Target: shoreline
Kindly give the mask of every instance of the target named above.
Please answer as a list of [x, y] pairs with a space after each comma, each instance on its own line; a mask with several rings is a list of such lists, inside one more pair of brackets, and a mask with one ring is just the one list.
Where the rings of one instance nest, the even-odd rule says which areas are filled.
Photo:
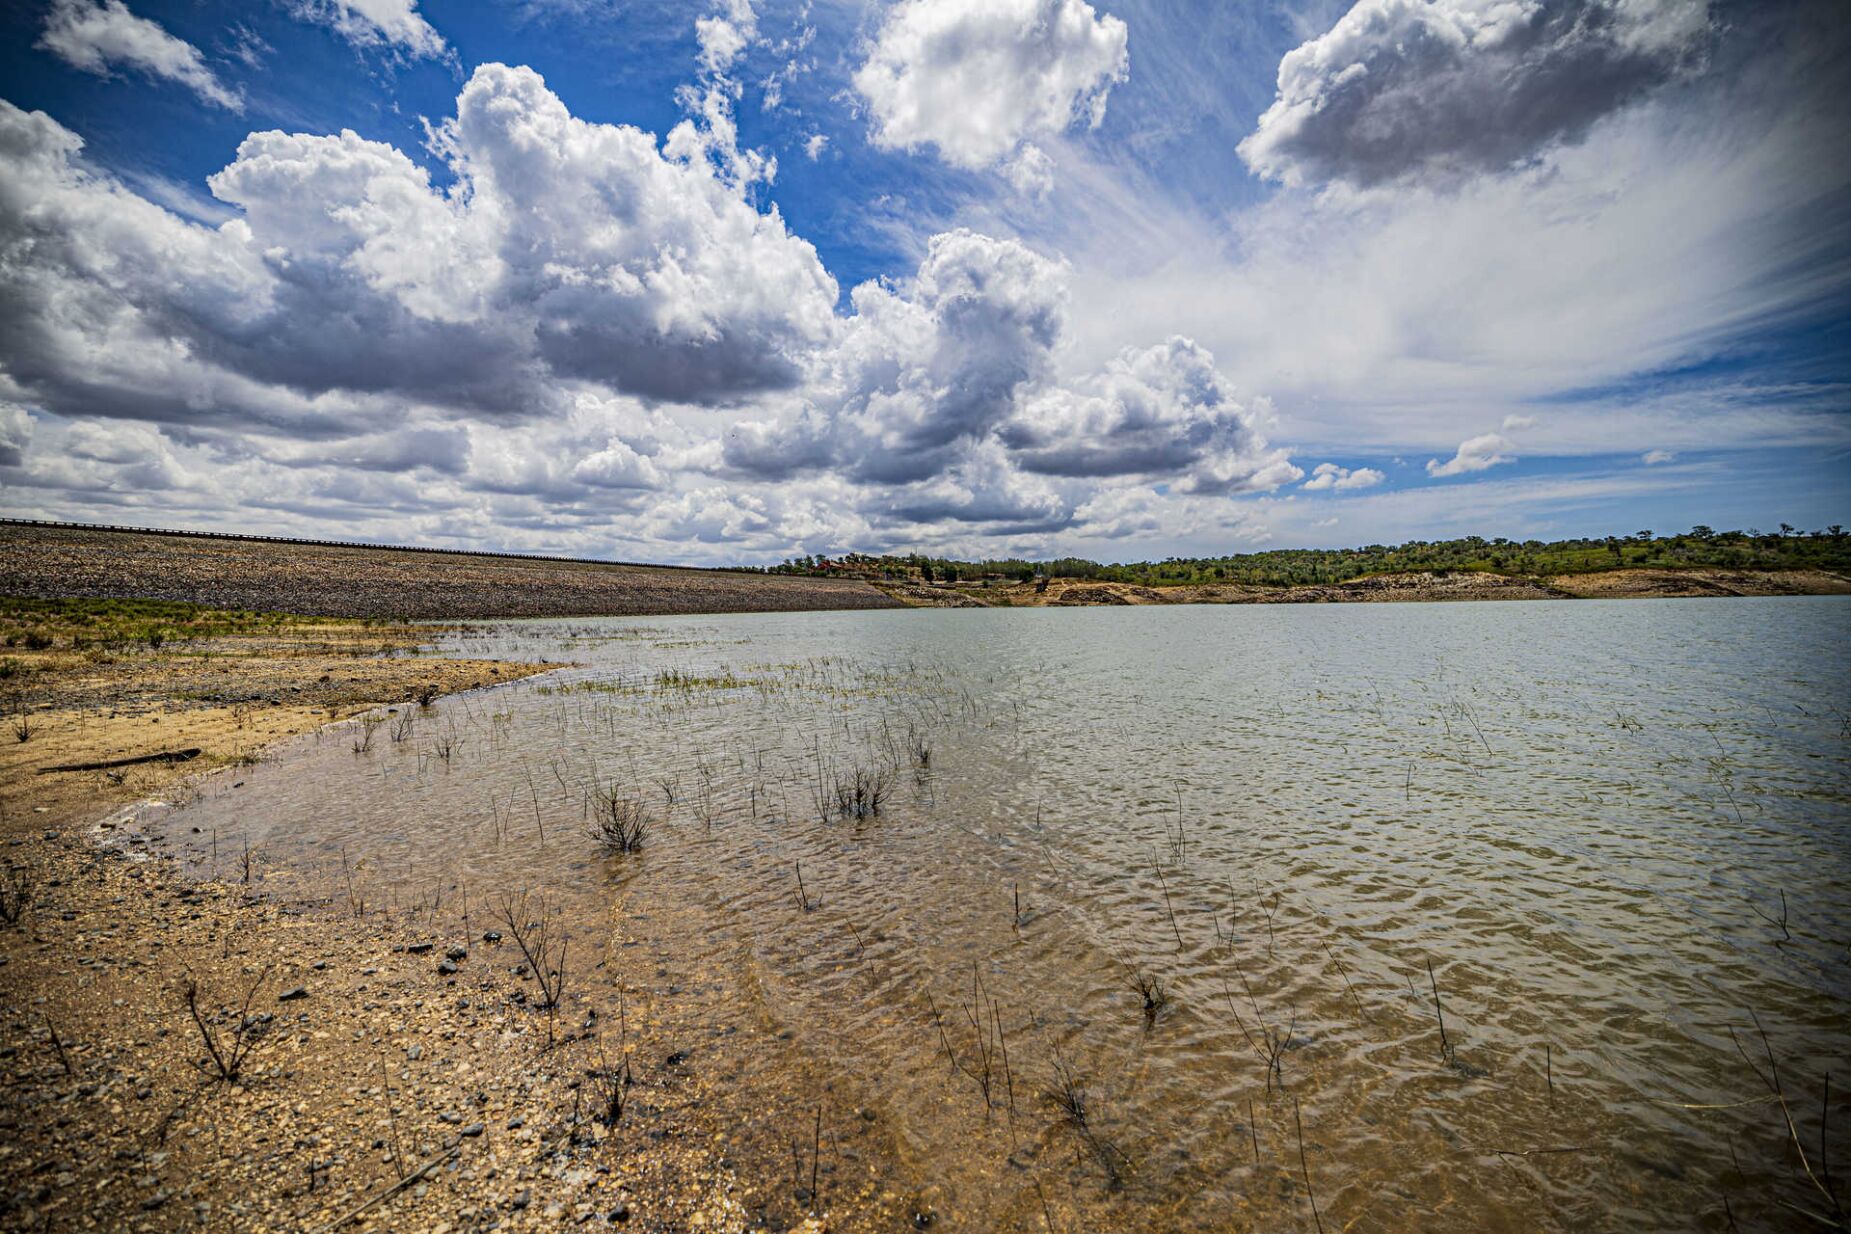
[[1825, 570], [1730, 570], [1702, 567], [1676, 569], [1628, 567], [1595, 573], [1534, 578], [1463, 571], [1430, 571], [1368, 576], [1341, 583], [1277, 587], [1242, 584], [1183, 584], [1160, 587], [1124, 583], [1055, 579], [1046, 584], [1020, 583], [925, 585], [917, 583], [875, 583], [884, 591], [912, 607], [979, 608], [1309, 604], [1507, 602], [1542, 600], [1724, 598], [1851, 594], [1851, 578]]
[[0, 523], [0, 594], [48, 598], [154, 600], [352, 619], [442, 621], [918, 608], [1126, 606], [1217, 604], [1441, 602], [1851, 594], [1851, 576], [1830, 570], [1628, 566], [1586, 573], [1527, 576], [1464, 570], [1433, 570], [1371, 575], [1336, 583], [1281, 586], [1229, 582], [1151, 586], [1070, 578], [926, 584], [916, 580], [758, 573], [373, 547]]
[[[0, 826], [6, 905], [19, 921], [0, 926], [0, 1048], [9, 1074], [0, 1097], [0, 1214], [28, 1229], [422, 1230], [605, 1228], [828, 1229], [895, 1228], [917, 1207], [887, 1185], [897, 1156], [873, 1122], [847, 1119], [841, 1137], [883, 1168], [854, 1171], [824, 1148], [817, 1216], [774, 1184], [789, 1168], [762, 1148], [772, 1135], [739, 1111], [753, 1087], [686, 1062], [700, 1019], [671, 1000], [675, 984], [638, 982], [626, 1011], [574, 991], [553, 1017], [536, 1012], [519, 952], [488, 906], [434, 892], [420, 903], [367, 904], [224, 838], [216, 870], [192, 871], [170, 843], [137, 823], [166, 794], [234, 792], [242, 770], [283, 740], [333, 732], [378, 706], [411, 708], [434, 679], [459, 688], [443, 698], [559, 668], [488, 661], [388, 659], [396, 686], [375, 678], [353, 684], [332, 707], [277, 707], [255, 720], [238, 704], [203, 706], [177, 698], [168, 712], [114, 718], [149, 722], [141, 735], [80, 706], [35, 708], [44, 731], [7, 748]], [[144, 762], [122, 770], [37, 775], [32, 763], [98, 760], [136, 746], [199, 742], [203, 753], [181, 763]], [[258, 1042], [234, 1081], [220, 1076], [187, 1003], [188, 988], [221, 1052], [233, 1052], [239, 1023], [259, 1024]], [[625, 1114], [609, 1126], [593, 1112], [623, 1060]], [[659, 925], [619, 944], [654, 949], [660, 977], [675, 960]], [[270, 670], [297, 667], [294, 685], [322, 684], [319, 659], [257, 659]], [[776, 1135], [801, 1120], [772, 1111]], [[225, 756], [232, 734], [256, 743]]]

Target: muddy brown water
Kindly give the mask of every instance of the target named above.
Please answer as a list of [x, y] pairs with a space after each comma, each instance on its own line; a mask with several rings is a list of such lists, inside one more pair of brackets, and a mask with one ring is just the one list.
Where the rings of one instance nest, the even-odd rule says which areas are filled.
[[[690, 1059], [780, 1099], [785, 1120], [879, 1118], [893, 1162], [830, 1162], [830, 1173], [915, 1189], [942, 1229], [1043, 1228], [1043, 1197], [1067, 1228], [1417, 1230], [1789, 1228], [1829, 1212], [1851, 1117], [1851, 723], [1845, 708], [1851, 601], [1800, 599], [1323, 607], [881, 612], [513, 623], [441, 644], [441, 652], [574, 661], [579, 667], [438, 703], [394, 740], [392, 715], [359, 753], [356, 724], [300, 740], [151, 823], [221, 874], [246, 839], [268, 867], [344, 889], [343, 860], [374, 907], [472, 903], [478, 931], [498, 891], [541, 892], [578, 944], [583, 998], [669, 974], [704, 1033]], [[604, 856], [584, 833], [593, 784], [645, 804], [654, 823], [640, 854]], [[859, 770], [885, 778], [879, 813], [842, 817], [830, 799]], [[1085, 1099], [1084, 1128], [1051, 1099], [1066, 1077]], [[625, 948], [626, 924], [649, 923], [658, 953]], [[786, 1135], [774, 1109], [754, 1142]], [[1168, 996], [1147, 1011], [1139, 977]]]

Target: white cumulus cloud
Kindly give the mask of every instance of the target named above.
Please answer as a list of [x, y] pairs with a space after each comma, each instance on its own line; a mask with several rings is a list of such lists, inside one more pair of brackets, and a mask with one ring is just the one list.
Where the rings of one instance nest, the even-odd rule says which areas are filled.
[[564, 383], [583, 382], [648, 398], [716, 404], [800, 383], [809, 355], [833, 333], [836, 289], [811, 247], [700, 165], [667, 158], [647, 132], [575, 119], [533, 71], [487, 64], [474, 73], [437, 136], [457, 183], [445, 192], [397, 148], [355, 136], [254, 132], [210, 185], [241, 216], [215, 228], [185, 221], [78, 164], [79, 139], [48, 117], [0, 103], [0, 242], [21, 256], [0, 266], [0, 368], [21, 399], [54, 411], [192, 422], [350, 424], [375, 413], [370, 403], [382, 396], [510, 418], [535, 417], [558, 405]]
[[829, 464], [864, 479], [894, 483], [921, 480], [939, 474], [962, 447], [987, 436], [1015, 410], [1017, 391], [1047, 374], [1062, 327], [1066, 298], [1063, 267], [1018, 243], [960, 230], [934, 236], [914, 277], [903, 290], [872, 282], [859, 285], [851, 295], [854, 311], [803, 405], [780, 420], [742, 423], [725, 448], [728, 464], [759, 476], [784, 475]]
[[1506, 438], [1496, 433], [1488, 433], [1465, 440], [1460, 444], [1453, 458], [1444, 462], [1430, 458], [1426, 464], [1426, 472], [1433, 477], [1447, 477], [1487, 470], [1494, 466], [1515, 461], [1513, 444]]
[[1578, 140], [1598, 120], [1700, 62], [1709, 29], [1708, 0], [1360, 0], [1329, 31], [1288, 53], [1279, 64], [1277, 96], [1238, 151], [1256, 173], [1291, 184], [1340, 180], [1363, 186], [1409, 178], [1451, 178], [1523, 163], [1553, 142]]
[[1125, 23], [1081, 0], [903, 0], [888, 12], [866, 60], [854, 76], [855, 86], [873, 114], [873, 140], [880, 146], [909, 150], [931, 145], [947, 163], [974, 171], [1009, 161], [1032, 138], [1058, 135], [1077, 123], [1095, 126], [1102, 120], [1111, 88], [1128, 76], [1128, 32]]
[[1349, 469], [1327, 462], [1318, 465], [1313, 469], [1312, 478], [1301, 486], [1304, 490], [1317, 491], [1350, 491], [1372, 487], [1383, 482], [1387, 478], [1382, 471], [1368, 467]]
[[1126, 349], [1100, 372], [1067, 385], [1048, 388], [1028, 399], [1019, 414], [1003, 427], [1000, 435], [1026, 470], [1061, 476], [1179, 476], [1186, 491], [1224, 492], [1277, 487], [1281, 475], [1292, 481], [1303, 473], [1288, 464], [1282, 452], [1270, 451], [1256, 426], [1256, 417], [1235, 396], [1210, 353], [1187, 338], [1175, 337], [1153, 347]]

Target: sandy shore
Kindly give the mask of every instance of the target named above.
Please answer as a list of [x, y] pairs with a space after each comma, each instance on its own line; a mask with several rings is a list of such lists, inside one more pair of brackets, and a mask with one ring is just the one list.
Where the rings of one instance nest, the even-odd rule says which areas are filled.
[[[0, 932], [0, 1227], [25, 1230], [555, 1230], [573, 1227], [684, 1230], [904, 1229], [919, 1204], [896, 1187], [884, 1128], [847, 1113], [832, 1120], [815, 1179], [791, 1166], [794, 1118], [734, 1078], [711, 1071], [678, 991], [703, 979], [674, 968], [673, 921], [611, 924], [598, 954], [576, 956], [573, 964], [602, 968], [617, 947], [647, 978], [611, 1007], [574, 992], [549, 1017], [497, 908], [436, 887], [417, 903], [367, 903], [218, 838], [212, 869], [189, 871], [123, 806], [152, 797], [237, 791], [240, 772], [272, 742], [378, 706], [416, 712], [419, 697], [508, 681], [540, 666], [388, 656], [425, 631], [318, 625], [123, 654], [103, 666], [53, 649], [16, 657], [33, 662], [10, 719], [32, 726], [26, 741], [9, 734], [0, 773], [0, 899], [10, 920]], [[190, 761], [41, 774], [46, 767], [195, 749]], [[243, 1024], [255, 1043], [231, 1080], [213, 1063], [205, 1034], [229, 1058]], [[360, 726], [348, 722], [325, 739], [353, 740]], [[622, 1117], [609, 1119], [612, 1093], [623, 1096]]]

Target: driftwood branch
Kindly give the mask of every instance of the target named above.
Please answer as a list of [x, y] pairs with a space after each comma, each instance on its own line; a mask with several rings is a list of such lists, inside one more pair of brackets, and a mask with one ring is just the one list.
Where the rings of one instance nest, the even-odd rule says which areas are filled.
[[390, 1187], [382, 1191], [345, 1213], [318, 1227], [312, 1234], [327, 1234], [342, 1227], [355, 1220], [379, 1205], [419, 1182], [435, 1170], [460, 1156], [460, 1148], [453, 1147], [428, 1160], [421, 1166]]
[[203, 751], [199, 748], [189, 748], [120, 759], [51, 766], [39, 769], [40, 774], [97, 771], [154, 763], [172, 764], [190, 761], [198, 757]]

